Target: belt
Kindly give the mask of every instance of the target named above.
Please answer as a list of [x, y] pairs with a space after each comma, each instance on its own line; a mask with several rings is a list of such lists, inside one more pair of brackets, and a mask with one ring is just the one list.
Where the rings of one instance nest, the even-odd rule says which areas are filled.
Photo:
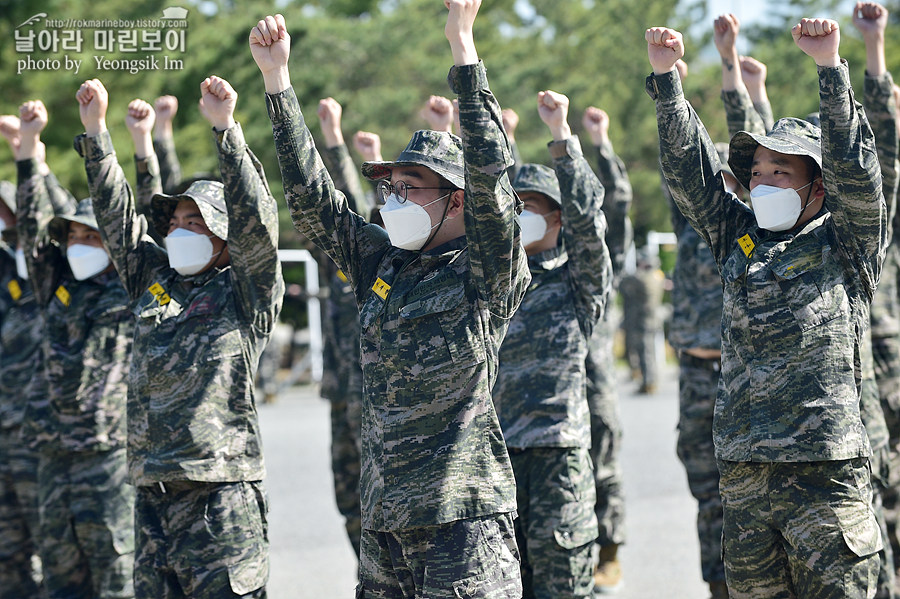
[[182, 492], [199, 489], [204, 487], [220, 485], [224, 483], [216, 482], [192, 481], [158, 481], [157, 483], [138, 487], [139, 490], [158, 496]]
[[721, 371], [721, 358], [701, 358], [682, 351], [680, 355], [680, 359], [682, 362], [694, 367], [701, 368], [717, 372]]

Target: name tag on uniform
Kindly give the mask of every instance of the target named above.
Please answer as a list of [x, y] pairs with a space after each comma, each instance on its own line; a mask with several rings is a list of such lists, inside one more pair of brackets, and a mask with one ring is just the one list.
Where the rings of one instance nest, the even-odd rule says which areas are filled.
[[67, 308], [70, 304], [71, 300], [71, 296], [67, 289], [62, 285], [60, 285], [55, 292], [56, 298]]
[[345, 283], [349, 282], [347, 277], [343, 271], [339, 269], [340, 270], [337, 270], [336, 274], [338, 278], [341, 282]]
[[389, 291], [391, 287], [379, 277], [376, 281], [372, 288], [375, 293], [384, 300], [386, 300]]
[[755, 244], [749, 234], [745, 234], [745, 235], [738, 239], [738, 243], [742, 250], [745, 254], [747, 258], [750, 258], [755, 248]]
[[147, 289], [152, 294], [153, 294], [160, 306], [168, 304], [171, 300], [170, 296], [166, 292], [162, 286], [159, 283], [155, 283]]
[[20, 286], [17, 280], [14, 279], [9, 281], [8, 286], [8, 290], [13, 300], [17, 302], [22, 295], [22, 291]]

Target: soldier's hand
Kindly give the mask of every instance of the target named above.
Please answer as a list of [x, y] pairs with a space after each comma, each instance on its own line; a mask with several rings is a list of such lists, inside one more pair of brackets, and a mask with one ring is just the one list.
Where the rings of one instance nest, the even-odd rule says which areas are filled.
[[41, 100], [34, 100], [23, 103], [19, 108], [19, 119], [20, 127], [19, 129], [20, 139], [26, 136], [39, 137], [41, 133], [48, 123], [48, 115], [46, 107]]
[[830, 19], [817, 18], [813, 19], [805, 18], [791, 29], [792, 36], [798, 47], [815, 61], [818, 66], [829, 67], [837, 67], [840, 63], [839, 51], [840, 37], [838, 22]]
[[767, 77], [767, 66], [763, 63], [749, 56], [742, 56], [740, 59], [740, 66], [742, 79], [747, 87], [764, 85]]
[[288, 69], [287, 65], [290, 52], [290, 38], [282, 15], [268, 16], [258, 22], [251, 31], [249, 38], [251, 53], [264, 78], [267, 93], [274, 94], [285, 90], [290, 86]]
[[366, 162], [382, 161], [381, 146], [380, 136], [375, 133], [363, 131], [357, 131], [353, 137], [353, 143], [355, 148]]
[[138, 135], [151, 134], [156, 119], [156, 115], [152, 106], [146, 101], [139, 99], [134, 99], [129, 103], [126, 118], [125, 117], [126, 126], [133, 136]]
[[588, 133], [594, 146], [601, 146], [608, 140], [609, 118], [608, 114], [604, 110], [590, 105], [584, 112], [582, 123], [584, 128]]
[[460, 66], [478, 63], [478, 58], [474, 43], [473, 30], [473, 25], [481, 4], [481, 0], [443, 0], [445, 6], [448, 10], [448, 16], [445, 28], [445, 35], [450, 44], [454, 59], [455, 65]]
[[510, 142], [515, 140], [515, 132], [519, 122], [519, 115], [512, 109], [502, 109], [501, 113], [502, 123], [505, 131]]
[[420, 112], [421, 118], [426, 121], [432, 130], [453, 133], [452, 127], [454, 120], [454, 107], [450, 100], [444, 97], [432, 95], [426, 102]]
[[326, 141], [326, 146], [330, 148], [343, 145], [343, 138], [341, 130], [341, 125], [342, 107], [337, 101], [330, 97], [319, 100], [317, 114], [321, 129]]
[[216, 130], [223, 131], [232, 127], [235, 123], [233, 115], [238, 94], [225, 79], [216, 76], [212, 76], [205, 79], [200, 86], [201, 96], [199, 107], [202, 114]]
[[856, 28], [862, 35], [866, 44], [876, 41], [883, 40], [888, 18], [888, 10], [876, 2], [857, 2], [853, 12], [853, 23]]
[[178, 109], [178, 100], [176, 96], [170, 95], [164, 95], [155, 99], [153, 107], [156, 115], [157, 122], [171, 122], [177, 113]]
[[684, 56], [684, 46], [682, 34], [675, 30], [663, 27], [654, 27], [646, 30], [645, 36], [648, 46], [648, 58], [655, 74], [659, 75], [670, 72], [676, 68], [676, 62]]
[[20, 130], [20, 123], [19, 118], [13, 115], [2, 115], [0, 118], [0, 133], [6, 140], [9, 145], [13, 155], [14, 160], [19, 160]]
[[734, 14], [729, 13], [721, 15], [715, 19], [713, 24], [714, 38], [714, 43], [719, 53], [722, 58], [731, 58], [736, 50], [736, 42], [740, 26], [739, 21]]
[[539, 115], [543, 122], [548, 126], [555, 141], [559, 141], [571, 137], [571, 133], [567, 120], [569, 101], [568, 96], [549, 90], [538, 92], [537, 98]]
[[105, 119], [108, 106], [108, 95], [107, 91], [99, 79], [92, 79], [84, 82], [80, 87], [76, 95], [79, 105], [80, 116], [87, 135], [93, 136], [107, 130]]

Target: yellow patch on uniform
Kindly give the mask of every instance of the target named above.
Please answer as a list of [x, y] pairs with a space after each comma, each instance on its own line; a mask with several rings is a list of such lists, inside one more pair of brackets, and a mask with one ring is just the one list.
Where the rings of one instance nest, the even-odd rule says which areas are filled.
[[62, 285], [60, 285], [55, 292], [56, 297], [64, 306], [69, 307], [71, 300], [71, 296], [67, 289]]
[[14, 279], [9, 281], [8, 285], [8, 289], [13, 301], [18, 301], [22, 294], [22, 290], [17, 280]]
[[755, 244], [749, 234], [746, 234], [737, 240], [742, 250], [745, 254], [747, 258], [750, 258], [755, 248]]
[[164, 288], [158, 283], [155, 283], [148, 288], [148, 289], [154, 296], [160, 305], [164, 305], [168, 304], [171, 300], [170, 296], [166, 292]]
[[348, 278], [347, 277], [343, 271], [339, 269], [336, 274], [340, 281], [344, 282], [342, 283], [346, 283], [348, 282]]
[[391, 287], [380, 278], [378, 278], [372, 288], [375, 293], [384, 300], [386, 300], [389, 291]]

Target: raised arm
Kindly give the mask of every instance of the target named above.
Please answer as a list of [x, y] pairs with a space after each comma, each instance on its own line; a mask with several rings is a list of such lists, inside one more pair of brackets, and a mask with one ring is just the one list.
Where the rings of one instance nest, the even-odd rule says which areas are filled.
[[173, 194], [181, 182], [182, 175], [180, 163], [177, 156], [174, 140], [174, 131], [173, 122], [178, 109], [178, 99], [172, 95], [165, 95], [157, 98], [154, 103], [156, 118], [153, 135], [153, 146], [159, 164], [161, 183], [163, 191], [168, 194]]
[[740, 27], [737, 17], [732, 14], [724, 14], [716, 18], [713, 24], [715, 45], [720, 55], [722, 68], [722, 97], [725, 107], [729, 133], [732, 137], [739, 130], [761, 133], [765, 131], [765, 125], [753, 106], [753, 101], [742, 77], [741, 61], [737, 48], [737, 39]]
[[341, 130], [342, 107], [333, 97], [320, 100], [317, 113], [322, 133], [326, 143], [326, 147], [322, 153], [322, 158], [336, 188], [344, 193], [351, 210], [359, 214], [368, 220], [372, 208], [360, 183], [357, 166], [352, 161]]
[[855, 262], [869, 294], [873, 293], [880, 271], [887, 240], [887, 212], [882, 192], [880, 168], [878, 163], [874, 137], [862, 107], [855, 99], [851, 88], [847, 65], [839, 56], [840, 33], [838, 23], [828, 19], [802, 19], [791, 32], [797, 46], [817, 63], [819, 73], [821, 134], [825, 204], [831, 213], [838, 240], [844, 247], [848, 257]]
[[428, 125], [431, 130], [453, 133], [453, 125], [455, 121], [455, 111], [453, 103], [447, 98], [441, 96], [431, 95], [420, 111], [420, 116]]
[[160, 169], [151, 134], [154, 127], [155, 111], [149, 103], [136, 99], [129, 103], [125, 121], [132, 138], [135, 147], [136, 187], [136, 196], [138, 212], [148, 218], [150, 213], [150, 203], [152, 196], [162, 192]]
[[472, 274], [479, 292], [497, 316], [510, 317], [517, 308], [529, 279], [523, 272], [527, 273], [527, 258], [521, 244], [516, 217], [518, 199], [512, 190], [508, 175], [513, 160], [502, 122], [501, 108], [488, 87], [486, 72], [477, 55], [472, 30], [481, 0], [443, 0], [448, 12], [445, 34], [450, 44], [454, 62], [448, 78], [451, 88], [457, 95], [466, 174], [466, 185], [464, 205], [465, 228]]
[[538, 110], [540, 117], [550, 131], [553, 140], [548, 145], [560, 187], [562, 224], [562, 234], [567, 254], [579, 323], [585, 337], [590, 337], [597, 321], [602, 317], [612, 280], [612, 264], [605, 240], [607, 229], [606, 218], [601, 208], [604, 202], [604, 187], [591, 169], [582, 152], [578, 138], [572, 136], [567, 120], [569, 100], [565, 95], [548, 90], [538, 93]]
[[767, 132], [771, 130], [775, 121], [773, 111], [767, 93], [766, 83], [767, 67], [764, 63], [748, 56], [740, 56], [741, 76], [752, 102], [753, 107], [763, 123], [764, 131]]
[[201, 83], [201, 112], [212, 126], [218, 151], [219, 165], [225, 191], [225, 199], [228, 216], [228, 245], [239, 308], [245, 317], [263, 334], [271, 332], [283, 298], [284, 286], [278, 254], [278, 222], [277, 205], [271, 194], [261, 164], [246, 145], [240, 125], [233, 118], [237, 94], [226, 80], [212, 75]]
[[146, 289], [144, 278], [147, 268], [168, 263], [164, 251], [156, 245], [148, 235], [146, 219], [138, 214], [133, 193], [118, 162], [105, 121], [108, 104], [108, 92], [98, 79], [84, 81], [76, 94], [82, 122], [86, 132], [76, 138], [76, 149], [84, 159], [94, 210], [103, 240], [123, 284], [132, 299], [140, 296]]

